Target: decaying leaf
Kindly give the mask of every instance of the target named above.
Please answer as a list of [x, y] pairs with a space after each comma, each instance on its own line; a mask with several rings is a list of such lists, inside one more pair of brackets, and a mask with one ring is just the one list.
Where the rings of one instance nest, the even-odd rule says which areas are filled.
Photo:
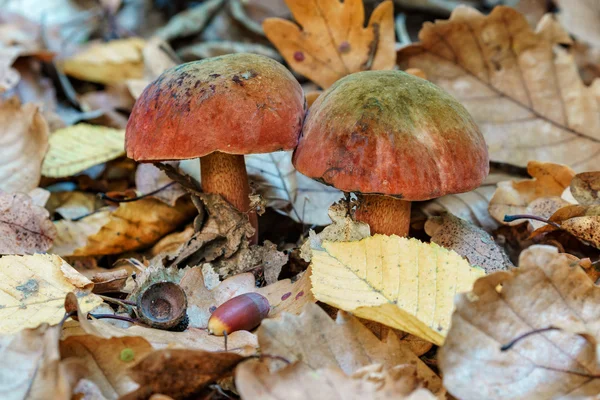
[[591, 0], [574, 0], [569, 1], [563, 0], [556, 0], [555, 4], [559, 7], [560, 11], [558, 15], [558, 19], [565, 28], [576, 37], [597, 47], [600, 47], [600, 5], [597, 1]]
[[467, 259], [471, 265], [482, 267], [488, 273], [498, 270], [505, 270], [512, 266], [511, 262], [503, 249], [496, 243], [491, 235], [483, 230], [465, 221], [447, 213], [440, 216], [429, 218], [425, 225], [425, 230], [427, 234], [431, 236], [431, 241], [441, 246], [454, 251]]
[[330, 206], [328, 213], [333, 223], [325, 227], [319, 234], [315, 234], [312, 230], [309, 233], [309, 239], [301, 246], [301, 256], [305, 261], [310, 262], [312, 258], [312, 248], [319, 248], [323, 241], [337, 241], [348, 242], [360, 240], [370, 236], [370, 228], [368, 224], [359, 221], [355, 221], [351, 216], [349, 212], [349, 205], [345, 200], [342, 200]]
[[419, 34], [420, 43], [403, 48], [398, 53], [398, 61], [401, 68], [415, 67], [424, 71], [429, 79], [453, 95], [468, 109], [483, 132], [492, 160], [524, 165], [530, 160], [550, 161], [569, 165], [577, 171], [591, 170], [598, 165], [600, 154], [600, 105], [594, 88], [583, 85], [574, 61], [565, 50], [555, 46], [570, 39], [550, 17], [543, 19], [534, 33], [523, 16], [509, 7], [498, 6], [487, 16], [471, 8], [459, 7], [454, 10], [449, 20], [425, 23]]
[[93, 283], [75, 270], [60, 257], [53, 255], [31, 255], [29, 256], [5, 256], [0, 259], [0, 310], [0, 333], [13, 333], [25, 328], [33, 328], [44, 322], [55, 324], [61, 321], [64, 315], [63, 302], [67, 293], [74, 291], [78, 294], [83, 310], [87, 312], [102, 303], [102, 299], [91, 293]]
[[327, 208], [342, 196], [342, 192], [334, 188], [320, 183], [297, 172], [291, 161], [292, 151], [261, 154], [253, 154], [245, 156], [246, 166], [249, 176], [255, 183], [257, 190], [267, 202], [267, 205], [289, 216], [296, 221], [309, 225], [328, 225], [330, 221], [327, 212]]
[[36, 328], [27, 328], [12, 334], [0, 334], [0, 358], [3, 362], [0, 366], [0, 397], [4, 400], [21, 400], [25, 399], [38, 400], [50, 398], [60, 400], [70, 400], [72, 393], [72, 388], [86, 371], [77, 361], [69, 360], [61, 361], [58, 344], [61, 333], [61, 325], [53, 326], [42, 324]]
[[458, 293], [470, 290], [474, 281], [485, 274], [481, 268], [473, 267], [457, 253], [440, 247], [434, 243], [427, 244], [414, 239], [401, 238], [396, 236], [375, 235], [355, 242], [323, 242], [323, 249], [313, 249], [312, 274], [313, 293], [318, 300], [366, 319], [374, 320], [388, 326], [405, 331], [439, 345], [443, 343], [448, 330], [453, 309], [453, 297]]
[[208, 384], [232, 372], [236, 365], [240, 363], [245, 358], [237, 354], [226, 352], [207, 352], [200, 350], [178, 349], [156, 350], [149, 354], [129, 370], [130, 376], [141, 386], [137, 390], [119, 398], [123, 400], [141, 400], [149, 398], [153, 394], [164, 394], [177, 399], [186, 398], [198, 392]]
[[145, 40], [135, 37], [130, 38], [115, 40], [105, 43], [95, 43], [80, 53], [72, 57], [63, 60], [62, 67], [66, 74], [77, 78], [83, 80], [105, 84], [113, 84], [123, 82], [128, 79], [137, 79], [142, 77], [144, 65], [142, 55], [142, 50], [145, 44]]
[[195, 213], [195, 208], [187, 198], [181, 198], [177, 203], [176, 207], [171, 207], [156, 199], [150, 198], [145, 198], [134, 202], [122, 203], [113, 211], [102, 211], [94, 213], [78, 221], [61, 220], [55, 223], [58, 234], [51, 252], [64, 256], [69, 255], [83, 256], [96, 255], [118, 254], [127, 251], [148, 247], [192, 218]]
[[46, 121], [39, 110], [37, 105], [30, 103], [22, 105], [16, 98], [0, 101], [0, 157], [3, 161], [0, 167], [0, 190], [11, 192], [22, 192], [26, 193], [38, 186], [41, 175], [42, 161], [48, 148], [49, 127]]
[[[135, 179], [137, 191], [146, 194], [163, 189], [151, 196], [173, 207], [175, 206], [178, 199], [187, 193], [179, 184], [178, 184], [169, 179], [165, 173], [153, 165], [151, 164], [141, 164], [137, 167]], [[170, 184], [172, 186], [165, 187]]]
[[375, 363], [380, 364], [385, 368], [391, 368], [400, 364], [411, 364], [415, 366], [418, 377], [424, 381], [426, 386], [435, 393], [441, 390], [440, 378], [423, 363], [408, 347], [401, 343], [397, 336], [392, 332], [382, 341], [350, 314], [340, 311], [335, 322], [321, 308], [313, 304], [307, 304], [299, 317], [284, 313], [280, 318], [264, 320], [257, 332], [260, 347], [263, 353], [282, 357], [291, 362], [301, 361], [313, 370], [325, 368], [339, 368], [348, 375], [355, 373], [361, 368]]
[[571, 195], [582, 205], [587, 205], [600, 204], [600, 171], [593, 172], [586, 172], [575, 175], [570, 184]]
[[364, 372], [360, 371], [352, 376], [347, 376], [341, 371], [333, 368], [313, 370], [305, 364], [299, 362], [286, 367], [274, 373], [270, 373], [267, 365], [257, 360], [249, 360], [238, 366], [235, 372], [235, 382], [242, 399], [249, 399], [275, 400], [284, 398], [288, 400], [312, 400], [329, 399], [360, 400], [364, 399], [381, 400], [396, 399], [400, 400], [409, 399], [435, 400], [436, 398], [430, 391], [420, 388], [415, 374], [414, 367], [400, 366], [389, 371], [384, 369], [379, 365], [368, 366]]
[[57, 233], [53, 224], [50, 220], [48, 211], [43, 208], [33, 204], [31, 199], [28, 195], [19, 193], [13, 194], [0, 192], [0, 254], [29, 254], [46, 251], [50, 248]]
[[42, 165], [42, 175], [49, 177], [67, 177], [81, 172], [90, 167], [119, 157], [125, 154], [124, 145], [125, 131], [106, 127], [82, 123], [61, 129], [53, 133], [49, 138], [50, 147]]
[[[521, 224], [524, 220], [519, 220], [511, 222], [504, 222], [505, 215], [528, 214], [528, 206], [536, 199], [555, 197], [560, 197], [563, 192], [570, 184], [575, 174], [573, 170], [567, 166], [558, 164], [530, 161], [527, 166], [528, 172], [534, 179], [515, 181], [506, 181], [498, 183], [498, 187], [491, 200], [489, 206], [489, 212], [500, 223], [511, 225]], [[545, 217], [550, 215], [556, 210], [549, 207], [546, 211], [547, 215], [536, 215]], [[540, 210], [539, 206], [534, 209]]]
[[583, 206], [577, 205], [568, 205], [555, 212], [548, 220], [560, 226], [558, 227], [550, 224], [542, 226], [532, 233], [533, 236], [561, 229], [566, 231], [582, 241], [595, 247], [600, 249], [600, 205]]
[[[600, 392], [600, 380], [595, 378], [600, 372], [596, 343], [599, 337], [600, 310], [598, 306], [600, 291], [578, 266], [573, 266], [569, 257], [548, 246], [532, 246], [521, 254], [519, 268], [495, 273], [477, 280], [471, 293], [460, 294], [456, 301], [456, 310], [452, 319], [452, 326], [439, 355], [445, 386], [453, 396], [462, 399], [497, 399], [592, 398]], [[560, 328], [523, 337], [505, 352], [500, 347], [534, 330], [550, 327]]]
[[75, 359], [87, 369], [86, 379], [93, 382], [106, 400], [116, 400], [121, 396], [136, 389], [137, 385], [127, 375], [128, 369], [143, 358], [153, 350], [149, 342], [141, 337], [127, 337], [107, 339], [91, 335], [83, 335], [81, 336], [71, 336], [60, 342], [60, 354], [63, 359]]
[[268, 18], [263, 23], [263, 28], [266, 35], [282, 55], [291, 68], [307, 77], [324, 88], [331, 86], [337, 80], [349, 74], [365, 70], [379, 70], [392, 69], [395, 62], [394, 48], [395, 44], [393, 12], [393, 5], [391, 1], [384, 1], [372, 12], [367, 28], [364, 27], [364, 8], [361, 0], [347, 0], [342, 3], [338, 0], [287, 0], [287, 4], [299, 26], [287, 20], [276, 18]]
[[221, 276], [229, 276], [258, 269], [262, 270], [266, 283], [271, 284], [276, 282], [283, 267], [288, 261], [288, 255], [278, 250], [276, 245], [267, 240], [261, 245], [248, 245], [243, 242], [239, 250], [229, 258], [222, 258], [212, 262], [213, 269]]

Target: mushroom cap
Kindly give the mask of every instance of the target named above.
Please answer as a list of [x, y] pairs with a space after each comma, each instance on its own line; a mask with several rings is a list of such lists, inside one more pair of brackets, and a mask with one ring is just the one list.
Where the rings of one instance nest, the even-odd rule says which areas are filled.
[[135, 104], [127, 125], [125, 145], [128, 157], [138, 161], [176, 160], [201, 157], [216, 151], [232, 154], [263, 153], [296, 148], [305, 112], [305, 100], [301, 86], [294, 77], [283, 65], [267, 57], [251, 54], [240, 53], [183, 64], [167, 70], [145, 89]]
[[426, 200], [448, 194], [469, 191], [479, 186], [489, 172], [488, 152], [484, 139], [469, 113], [458, 101], [438, 87], [427, 81], [400, 71], [366, 71], [347, 76], [338, 81], [320, 96], [309, 109], [298, 146], [293, 154], [293, 165], [303, 174], [344, 191], [397, 196], [408, 201]]

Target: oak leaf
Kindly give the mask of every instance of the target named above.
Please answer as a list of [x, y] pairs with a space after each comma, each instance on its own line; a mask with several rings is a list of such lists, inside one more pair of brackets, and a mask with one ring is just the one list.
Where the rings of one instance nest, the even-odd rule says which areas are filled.
[[[453, 396], [462, 399], [503, 399], [592, 398], [600, 392], [600, 380], [594, 378], [600, 373], [596, 344], [599, 338], [600, 306], [600, 290], [567, 255], [558, 253], [556, 248], [548, 246], [531, 246], [520, 255], [519, 267], [509, 271], [500, 271], [480, 279], [475, 284], [472, 292], [459, 295], [456, 300], [456, 310], [452, 319], [452, 326], [439, 355], [445, 386]], [[550, 327], [559, 328], [523, 337], [534, 330]], [[520, 337], [522, 338], [505, 352], [501, 347]]]
[[388, 326], [405, 331], [439, 345], [443, 342], [449, 328], [455, 294], [470, 290], [474, 281], [485, 274], [481, 268], [473, 267], [458, 254], [432, 243], [423, 243], [415, 239], [402, 238], [395, 236], [376, 235], [356, 242], [323, 242], [323, 249], [313, 249], [312, 274], [313, 293], [318, 300], [366, 319], [374, 320]]
[[331, 399], [360, 400], [364, 399], [381, 400], [387, 400], [391, 398], [401, 400], [408, 399], [435, 400], [436, 396], [427, 390], [419, 388], [418, 380], [415, 375], [414, 367], [400, 366], [391, 370], [383, 370], [380, 364], [366, 367], [366, 371], [349, 376], [345, 375], [341, 370], [330, 368], [314, 370], [302, 363], [296, 363], [286, 367], [274, 373], [270, 373], [267, 365], [257, 360], [249, 360], [236, 367], [235, 376], [236, 387], [239, 391], [242, 399], [254, 399], [273, 400], [285, 398], [287, 400], [310, 400]]
[[364, 25], [364, 8], [361, 0], [347, 0], [343, 2], [336, 0], [287, 0], [287, 4], [299, 26], [290, 21], [278, 18], [268, 18], [263, 23], [263, 28], [267, 37], [282, 55], [291, 68], [307, 77], [324, 88], [331, 86], [335, 81], [349, 74], [365, 70], [378, 70], [393, 69], [395, 62], [394, 48], [395, 44], [393, 13], [393, 5], [391, 1], [384, 1], [373, 11], [366, 29]]
[[[291, 362], [301, 361], [313, 370], [325, 368], [338, 368], [348, 375], [355, 373], [361, 368], [375, 363], [380, 364], [385, 368], [391, 368], [399, 364], [413, 364], [416, 368], [417, 376], [425, 382], [427, 387], [434, 392], [442, 391], [440, 378], [432, 371], [392, 332], [382, 341], [350, 314], [340, 311], [335, 322], [316, 304], [307, 304], [301, 314], [296, 316], [284, 312], [280, 318], [264, 320], [258, 330], [257, 334], [261, 351], [265, 354], [282, 357]], [[274, 361], [272, 367], [276, 369], [280, 361]]]
[[27, 195], [19, 193], [14, 194], [4, 193], [0, 192], [0, 254], [29, 254], [47, 251], [52, 245], [52, 243], [57, 233], [53, 224], [50, 220], [48, 211], [43, 208], [33, 204], [32, 199]]
[[79, 53], [62, 61], [62, 68], [65, 74], [72, 76], [79, 79], [104, 84], [113, 84], [123, 82], [129, 79], [137, 79], [143, 76], [144, 63], [142, 56], [142, 50], [145, 44], [145, 40], [136, 37], [115, 40], [105, 43], [94, 43]]
[[5, 256], [0, 259], [0, 310], [0, 333], [10, 333], [18, 331], [24, 328], [32, 328], [44, 323], [55, 324], [61, 321], [64, 315], [63, 302], [67, 293], [75, 291], [79, 297], [83, 310], [89, 311], [103, 302], [101, 298], [91, 293], [93, 283], [74, 269], [62, 259], [55, 255], [38, 255], [25, 256]]
[[[518, 220], [511, 222], [504, 222], [505, 215], [525, 214], [529, 214], [530, 210], [528, 208], [535, 200], [561, 196], [563, 192], [570, 184], [575, 174], [572, 169], [564, 165], [534, 161], [529, 161], [527, 168], [528, 172], [533, 179], [514, 181], [509, 181], [499, 182], [497, 189], [490, 201], [489, 208], [490, 214], [499, 222], [503, 224], [514, 225], [520, 224], [524, 220]], [[555, 201], [555, 205], [545, 209], [545, 215], [539, 215], [537, 216], [548, 217], [563, 204]], [[532, 212], [541, 209], [540, 205], [534, 205]]]
[[84, 123], [75, 125], [58, 130], [51, 135], [49, 141], [50, 146], [42, 167], [43, 176], [59, 178], [71, 176], [83, 171], [90, 167], [115, 159], [125, 154], [124, 145], [125, 131], [101, 126], [96, 126]]
[[16, 98], [0, 101], [0, 157], [3, 161], [0, 167], [0, 189], [9, 192], [22, 192], [26, 193], [37, 187], [41, 176], [42, 161], [48, 148], [49, 126], [39, 110], [37, 105], [30, 103], [22, 105]]
[[595, 171], [593, 172], [586, 172], [575, 175], [571, 182], [570, 187], [571, 193], [580, 205], [587, 205], [600, 204], [600, 171]]
[[440, 216], [429, 218], [425, 225], [425, 230], [427, 234], [431, 236], [431, 241], [441, 246], [454, 251], [467, 259], [471, 265], [482, 267], [488, 273], [498, 270], [504, 270], [513, 266], [505, 252], [494, 240], [492, 236], [483, 230], [465, 221], [447, 213]]
[[550, 161], [569, 165], [576, 170], [590, 170], [598, 165], [600, 154], [600, 106], [596, 88], [583, 85], [574, 61], [565, 50], [555, 45], [569, 41], [568, 35], [549, 17], [542, 19], [536, 32], [532, 31], [524, 17], [512, 8], [499, 6], [486, 16], [471, 7], [456, 7], [449, 20], [425, 23], [419, 34], [420, 43], [398, 50], [398, 60], [401, 68], [416, 67], [424, 71], [429, 79], [456, 97], [470, 112], [481, 129], [489, 148], [491, 159], [523, 166], [530, 160]]

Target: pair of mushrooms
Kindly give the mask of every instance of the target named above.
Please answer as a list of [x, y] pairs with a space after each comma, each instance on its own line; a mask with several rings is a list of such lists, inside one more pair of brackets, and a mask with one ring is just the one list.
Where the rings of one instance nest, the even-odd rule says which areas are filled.
[[471, 190], [479, 186], [488, 173], [488, 153], [483, 137], [466, 109], [451, 96], [427, 81], [400, 71], [369, 71], [352, 74], [338, 81], [318, 98], [307, 113], [303, 90], [295, 78], [284, 66], [269, 58], [251, 54], [234, 54], [181, 65], [168, 70], [146, 88], [134, 106], [126, 131], [126, 149], [129, 157], [142, 162], [151, 162], [200, 158], [202, 187], [205, 192], [218, 193], [247, 216], [257, 231], [257, 218], [249, 203], [249, 186], [243, 155], [295, 149], [292, 164], [303, 174], [344, 191], [356, 193], [360, 200], [354, 217], [370, 225], [372, 233], [407, 236], [410, 222], [410, 202], [429, 199]]

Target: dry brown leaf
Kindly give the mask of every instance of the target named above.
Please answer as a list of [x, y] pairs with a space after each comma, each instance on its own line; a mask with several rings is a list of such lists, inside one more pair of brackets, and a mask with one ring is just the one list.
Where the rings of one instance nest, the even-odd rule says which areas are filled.
[[[151, 164], [140, 164], [136, 171], [135, 179], [137, 192], [138, 190], [142, 194], [147, 194], [161, 189], [163, 189], [151, 196], [173, 207], [175, 206], [178, 199], [187, 193], [179, 184], [172, 181], [163, 171]], [[165, 187], [170, 184], [172, 186]]]
[[50, 248], [57, 233], [53, 224], [50, 220], [48, 211], [43, 208], [33, 204], [31, 198], [27, 195], [18, 193], [14, 194], [0, 192], [0, 254], [30, 254], [44, 252]]
[[577, 38], [591, 44], [596, 47], [600, 47], [600, 3], [595, 0], [555, 0], [555, 4], [559, 7], [560, 11], [558, 15], [558, 19], [565, 28]]
[[81, 336], [71, 336], [60, 342], [60, 352], [62, 359], [74, 359], [87, 369], [86, 379], [93, 382], [106, 400], [116, 400], [121, 396], [136, 389], [137, 385], [127, 376], [128, 369], [143, 358], [153, 350], [149, 342], [141, 337], [127, 337], [106, 339], [91, 335], [83, 335]]
[[306, 303], [316, 303], [316, 299], [312, 293], [311, 288], [311, 270], [309, 269], [295, 277], [294, 281], [287, 279], [281, 280], [267, 286], [255, 289], [256, 292], [266, 297], [269, 301], [271, 307], [268, 318], [274, 318], [284, 312], [295, 315], [300, 314]]
[[561, 227], [560, 228], [553, 225], [545, 225], [535, 231], [531, 234], [533, 236], [561, 229], [571, 234], [585, 243], [600, 249], [600, 205], [583, 206], [577, 205], [570, 205], [557, 210], [548, 220], [557, 224]]
[[542, 18], [548, 11], [548, 4], [547, 0], [519, 0], [517, 4], [513, 7], [518, 11], [525, 16], [530, 25], [533, 27], [537, 26], [537, 25]]
[[189, 225], [183, 230], [179, 232], [174, 232], [164, 237], [155, 244], [152, 248], [149, 253], [151, 257], [155, 257], [159, 255], [170, 257], [175, 257], [178, 251], [182, 245], [192, 238], [195, 232], [193, 226]]
[[71, 220], [80, 218], [89, 214], [104, 206], [103, 202], [96, 194], [76, 191], [69, 191], [67, 192], [52, 192], [45, 207], [52, 214], [50, 215], [58, 214], [65, 219]]
[[145, 44], [143, 39], [135, 37], [115, 40], [105, 43], [94, 43], [84, 50], [72, 57], [63, 60], [62, 67], [66, 74], [77, 78], [83, 80], [105, 84], [114, 84], [124, 82], [128, 79], [138, 79], [142, 77], [144, 65], [142, 55], [142, 50]]
[[120, 269], [108, 270], [97, 272], [91, 276], [91, 280], [94, 284], [93, 293], [99, 294], [104, 293], [111, 293], [120, 292], [126, 286], [127, 280], [131, 275], [131, 272], [124, 268]]
[[587, 205], [600, 204], [600, 171], [593, 172], [586, 172], [575, 175], [575, 176], [571, 182], [570, 187], [571, 193], [578, 202], [583, 205]]
[[[352, 374], [362, 367], [375, 363], [381, 364], [385, 368], [390, 368], [399, 364], [412, 364], [416, 366], [418, 376], [425, 382], [427, 387], [434, 392], [441, 390], [440, 378], [434, 373], [391, 332], [385, 340], [381, 341], [354, 317], [347, 313], [340, 311], [335, 322], [321, 308], [313, 304], [307, 304], [299, 317], [283, 313], [280, 318], [264, 320], [257, 332], [260, 348], [264, 354], [281, 356], [291, 362], [301, 361], [314, 370], [325, 368], [341, 368], [345, 374]], [[315, 334], [305, 334], [311, 331]]]
[[130, 375], [141, 387], [135, 391], [121, 397], [120, 400], [145, 400], [153, 394], [164, 394], [176, 399], [186, 398], [198, 392], [208, 384], [232, 372], [236, 365], [240, 363], [245, 358], [237, 354], [225, 352], [207, 352], [199, 350], [179, 349], [166, 349], [152, 352], [129, 370]]
[[489, 212], [500, 223], [511, 225], [521, 224], [524, 220], [519, 220], [512, 222], [504, 222], [505, 215], [528, 214], [528, 206], [536, 199], [552, 197], [560, 197], [563, 192], [570, 184], [575, 174], [572, 169], [564, 165], [534, 161], [529, 161], [527, 169], [533, 179], [516, 181], [506, 181], [498, 183], [498, 187], [491, 200], [489, 206]]
[[337, 80], [349, 74], [365, 70], [378, 70], [393, 69], [395, 62], [394, 48], [395, 44], [393, 13], [393, 2], [384, 0], [372, 13], [367, 28], [364, 27], [364, 8], [361, 0], [347, 0], [342, 3], [338, 0], [287, 0], [287, 4], [300, 27], [292, 22], [277, 18], [268, 18], [262, 23], [265, 34], [282, 55], [291, 68], [307, 77], [324, 88], [331, 86]]
[[242, 242], [241, 247], [236, 253], [229, 258], [222, 258], [212, 262], [213, 269], [221, 276], [230, 276], [259, 269], [262, 270], [266, 284], [276, 283], [283, 266], [288, 262], [288, 255], [278, 250], [276, 245], [265, 239], [263, 245], [252, 245], [248, 246], [246, 242]]
[[236, 367], [235, 376], [236, 387], [239, 391], [242, 399], [249, 400], [253, 399], [270, 400], [284, 399], [289, 400], [316, 400], [337, 398], [347, 400], [361, 400], [365, 399], [380, 400], [396, 399], [400, 400], [409, 399], [435, 400], [436, 398], [431, 392], [425, 389], [420, 389], [415, 373], [414, 367], [406, 366], [399, 366], [389, 371], [384, 369], [379, 365], [367, 366], [365, 371], [357, 376], [347, 376], [340, 370], [332, 368], [315, 370], [300, 362], [288, 366], [274, 373], [270, 373], [267, 365], [257, 360], [249, 360]]
[[26, 193], [38, 186], [41, 175], [42, 162], [48, 148], [49, 127], [46, 121], [40, 112], [37, 105], [30, 103], [22, 105], [16, 98], [0, 101], [0, 156], [2, 163], [0, 170], [0, 190], [11, 192], [22, 192]]
[[400, 68], [416, 67], [424, 71], [429, 80], [451, 93], [468, 109], [483, 132], [492, 160], [524, 165], [530, 160], [550, 161], [569, 165], [579, 171], [591, 170], [598, 165], [600, 153], [600, 108], [596, 88], [583, 86], [574, 61], [565, 50], [554, 45], [568, 41], [568, 37], [551, 18], [543, 18], [536, 33], [532, 31], [524, 17], [512, 8], [499, 6], [486, 16], [472, 8], [460, 7], [455, 9], [449, 20], [425, 23], [419, 34], [420, 43], [403, 48], [397, 53]]
[[86, 371], [79, 363], [71, 360], [61, 361], [58, 345], [61, 329], [60, 325], [50, 327], [48, 324], [43, 324], [34, 329], [25, 329], [11, 335], [0, 335], [0, 358], [3, 362], [0, 366], [0, 397], [4, 400], [42, 400], [50, 398], [58, 400], [70, 400], [73, 387]]
[[467, 259], [471, 265], [482, 267], [488, 273], [500, 270], [508, 269], [512, 264], [505, 252], [494, 240], [492, 236], [483, 230], [453, 215], [446, 213], [441, 216], [429, 218], [425, 225], [425, 230], [427, 234], [431, 236], [431, 241], [446, 248], [453, 250]]
[[[600, 381], [584, 374], [599, 375], [600, 369], [596, 348], [600, 327], [600, 290], [567, 255], [559, 254], [556, 248], [548, 246], [532, 246], [521, 254], [519, 268], [495, 273], [478, 280], [471, 293], [461, 294], [456, 300], [456, 310], [453, 316], [452, 326], [439, 356], [445, 386], [453, 396], [462, 399], [506, 399], [591, 398], [600, 392]], [[549, 327], [563, 328], [525, 337], [505, 352], [500, 347], [533, 330]]]
[[156, 199], [146, 198], [134, 202], [122, 203], [113, 211], [103, 211], [97, 212], [77, 221], [62, 220], [55, 223], [58, 234], [51, 252], [61, 255], [73, 255], [80, 256], [118, 254], [127, 251], [148, 247], [192, 218], [195, 213], [195, 208], [187, 198], [181, 198], [177, 203], [177, 207], [171, 207]]

